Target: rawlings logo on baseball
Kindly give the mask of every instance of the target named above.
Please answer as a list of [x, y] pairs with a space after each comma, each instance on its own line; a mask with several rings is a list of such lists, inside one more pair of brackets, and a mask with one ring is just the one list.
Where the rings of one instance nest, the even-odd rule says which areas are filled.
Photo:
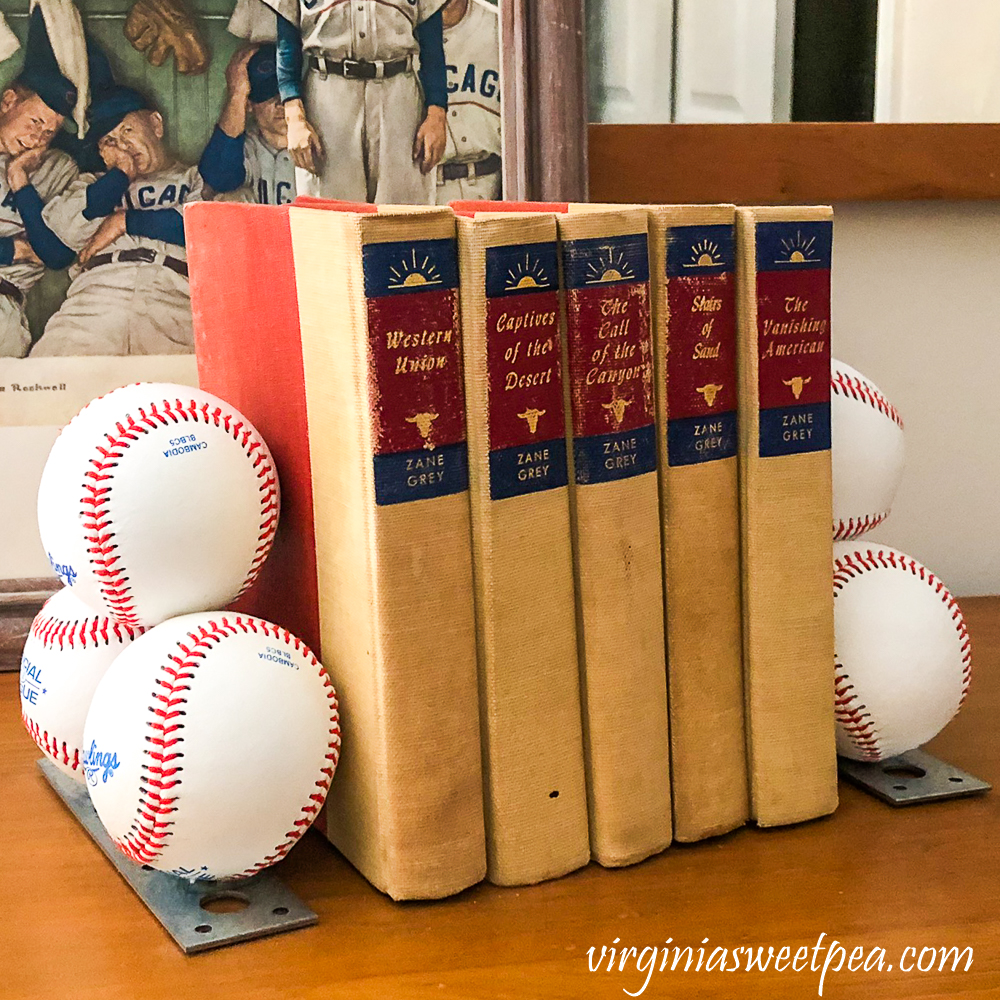
[[99, 782], [106, 783], [112, 778], [119, 765], [116, 752], [98, 750], [96, 741], [92, 741], [91, 745], [83, 759], [83, 768], [88, 784], [92, 786], [97, 786]]
[[73, 586], [77, 578], [77, 571], [69, 564], [58, 564], [51, 553], [46, 553], [53, 570], [62, 583], [67, 586]]

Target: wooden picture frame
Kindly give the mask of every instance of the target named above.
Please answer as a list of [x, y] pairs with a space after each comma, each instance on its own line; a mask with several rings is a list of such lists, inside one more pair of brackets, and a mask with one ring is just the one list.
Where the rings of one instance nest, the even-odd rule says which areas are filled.
[[499, 0], [501, 21], [501, 53], [503, 73], [503, 121], [505, 153], [504, 189], [507, 200], [586, 201], [588, 192], [586, 55], [583, 0], [546, 0], [545, 4], [526, 0]]
[[[543, 5], [526, 0], [499, 0], [502, 77], [504, 192], [508, 200], [587, 200], [587, 153], [585, 51], [583, 34], [584, 14], [582, 0], [547, 0]], [[17, 670], [30, 623], [46, 599], [61, 586], [55, 577], [0, 580], [0, 670]], [[220, 0], [203, 0], [214, 22], [226, 23], [215, 11]]]

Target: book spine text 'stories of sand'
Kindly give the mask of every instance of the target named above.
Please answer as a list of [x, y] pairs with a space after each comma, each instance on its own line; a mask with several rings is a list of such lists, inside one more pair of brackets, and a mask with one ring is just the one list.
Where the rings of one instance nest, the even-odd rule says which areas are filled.
[[667, 635], [675, 838], [689, 842], [726, 832], [746, 822], [748, 814], [741, 623], [738, 473], [734, 210], [732, 206], [681, 206], [656, 208], [651, 213], [656, 265], [656, 346], [661, 442], [660, 465], [667, 602]]

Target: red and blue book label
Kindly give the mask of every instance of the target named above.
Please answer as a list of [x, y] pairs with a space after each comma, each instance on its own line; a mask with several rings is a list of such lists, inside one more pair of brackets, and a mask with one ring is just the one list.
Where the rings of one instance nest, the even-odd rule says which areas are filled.
[[655, 414], [652, 349], [650, 333], [650, 291], [647, 235], [642, 234], [563, 241], [561, 248], [567, 312], [567, 333], [575, 476], [576, 485], [613, 482], [656, 470]]
[[555, 241], [529, 244], [492, 247], [486, 249], [486, 304], [490, 467], [490, 496], [495, 501], [567, 486], [568, 481], [559, 326], [558, 261]]
[[687, 466], [734, 457], [737, 453], [737, 381], [735, 324], [735, 245], [733, 225], [676, 226], [668, 230], [666, 264], [669, 320], [667, 376], [667, 450], [669, 466]]
[[759, 405], [760, 409], [759, 457], [775, 457], [828, 450], [831, 445], [830, 410], [830, 280], [832, 245], [832, 221], [758, 223], [756, 229]]
[[363, 248], [363, 271], [368, 310], [370, 391], [374, 450], [375, 495], [377, 505], [392, 505], [458, 493], [468, 489], [468, 475], [462, 357], [458, 303], [458, 269], [455, 239], [365, 244]]

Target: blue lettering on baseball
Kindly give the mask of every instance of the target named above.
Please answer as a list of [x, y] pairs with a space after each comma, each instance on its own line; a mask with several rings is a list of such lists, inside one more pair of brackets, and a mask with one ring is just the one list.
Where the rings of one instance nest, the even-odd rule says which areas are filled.
[[161, 194], [157, 203], [161, 207], [166, 204], [172, 205], [176, 202], [177, 192], [176, 186], [172, 184], [168, 184]]
[[22, 702], [34, 705], [38, 703], [39, 694], [45, 694], [46, 690], [42, 686], [42, 668], [30, 662], [27, 657], [22, 656], [20, 676], [20, 689]]
[[476, 67], [472, 64], [468, 64], [461, 88], [463, 93], [467, 91], [472, 93], [476, 93]]
[[151, 185], [146, 185], [138, 189], [137, 196], [140, 208], [156, 208], [155, 187]]
[[290, 204], [294, 199], [294, 193], [292, 184], [286, 181], [279, 181], [276, 186], [276, 198], [275, 203], [279, 205]]
[[499, 82], [499, 75], [495, 70], [487, 69], [483, 74], [480, 86], [480, 93], [487, 98], [492, 98], [497, 95]]
[[68, 564], [63, 565], [56, 562], [51, 553], [47, 553], [48, 558], [53, 570], [65, 586], [72, 586], [75, 582], [78, 574], [72, 566]]
[[2, 202], [2, 207], [6, 209], [10, 209], [16, 212], [17, 211], [14, 199], [14, 195], [12, 191], [8, 190], [8, 191]]
[[204, 441], [196, 442], [193, 435], [189, 438], [172, 439], [170, 442], [171, 447], [163, 451], [164, 457], [168, 458], [203, 450], [208, 448], [208, 443]]
[[82, 762], [83, 768], [88, 784], [95, 786], [100, 782], [105, 783], [112, 778], [120, 763], [117, 758], [117, 754], [109, 751], [100, 752], [97, 747], [96, 741], [92, 741], [91, 746], [87, 751]]
[[294, 662], [287, 651], [278, 648], [270, 647], [266, 647], [265, 652], [258, 652], [259, 659], [280, 664], [298, 670], [300, 666]]

